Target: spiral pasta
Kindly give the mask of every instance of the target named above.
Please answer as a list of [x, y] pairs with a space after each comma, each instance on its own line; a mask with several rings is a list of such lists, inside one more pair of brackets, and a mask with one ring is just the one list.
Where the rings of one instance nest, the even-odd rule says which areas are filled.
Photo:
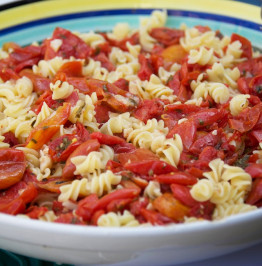
[[248, 107], [249, 103], [248, 98], [250, 98], [250, 95], [248, 94], [238, 94], [240, 95], [235, 95], [230, 101], [230, 106], [229, 106], [231, 114], [234, 116], [238, 115], [242, 111], [246, 108]]
[[159, 182], [155, 181], [149, 181], [148, 185], [147, 186], [144, 191], [144, 196], [151, 198], [149, 199], [153, 199], [157, 198], [157, 197], [162, 195], [160, 186]]
[[101, 227], [134, 227], [139, 226], [139, 223], [135, 218], [129, 211], [126, 210], [122, 213], [124, 214], [118, 213], [110, 212], [106, 214], [101, 215], [98, 220], [97, 224]]
[[83, 177], [87, 177], [91, 174], [96, 172], [100, 173], [101, 170], [105, 169], [106, 164], [108, 160], [112, 160], [114, 155], [113, 149], [110, 147], [106, 145], [102, 145], [99, 151], [97, 152], [95, 151], [91, 152], [86, 156], [78, 156], [71, 158], [71, 162], [76, 166], [76, 169], [75, 174], [79, 174], [83, 176]]
[[59, 80], [58, 80], [54, 83], [56, 84], [50, 83], [50, 88], [53, 93], [52, 94], [52, 98], [53, 100], [64, 99], [70, 96], [74, 89], [74, 87], [67, 82], [62, 82]]

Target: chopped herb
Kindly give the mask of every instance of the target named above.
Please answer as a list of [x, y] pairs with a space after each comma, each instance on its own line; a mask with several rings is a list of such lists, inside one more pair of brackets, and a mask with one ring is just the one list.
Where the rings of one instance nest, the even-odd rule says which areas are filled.
[[36, 140], [33, 138], [30, 140], [35, 143], [36, 144], [37, 144], [37, 140]]
[[56, 181], [55, 184], [61, 184], [67, 182], [65, 181]]
[[108, 92], [108, 89], [105, 83], [103, 86], [103, 90], [106, 92]]
[[173, 80], [173, 75], [170, 75], [168, 78], [166, 84], [167, 82], [167, 84]]
[[154, 174], [153, 170], [151, 168], [148, 172], [149, 177], [150, 176], [153, 176]]
[[64, 103], [64, 99], [57, 99], [56, 101], [59, 103]]
[[80, 118], [82, 111], [84, 108], [86, 104], [85, 103], [81, 106], [80, 106], [76, 113], [75, 117], [78, 118]]
[[145, 92], [145, 89], [142, 85], [141, 89]]
[[62, 39], [66, 39], [68, 37], [66, 35], [62, 34], [61, 34], [58, 36]]
[[208, 100], [209, 106], [210, 109], [211, 107], [212, 109], [213, 105], [212, 101]]
[[95, 50], [94, 54], [97, 55], [101, 52], [101, 48], [100, 47], [96, 47]]
[[76, 224], [78, 221], [77, 217], [72, 217], [71, 222], [71, 224]]
[[136, 106], [137, 105], [137, 101], [136, 100], [132, 98], [128, 98], [129, 102], [134, 106]]
[[31, 128], [32, 126], [33, 128], [36, 121], [35, 119], [31, 124]]
[[180, 109], [175, 109], [176, 112], [180, 113], [184, 112]]
[[255, 91], [260, 94], [261, 92], [262, 94], [262, 85], [257, 85], [259, 86], [255, 86]]
[[43, 130], [45, 130], [49, 128], [49, 126], [43, 126]]
[[247, 167], [248, 166], [248, 162], [250, 155], [245, 154], [244, 156], [240, 158], [235, 162], [235, 166], [237, 166], [243, 168], [243, 169]]
[[199, 125], [204, 125], [204, 121], [201, 119], [199, 119]]

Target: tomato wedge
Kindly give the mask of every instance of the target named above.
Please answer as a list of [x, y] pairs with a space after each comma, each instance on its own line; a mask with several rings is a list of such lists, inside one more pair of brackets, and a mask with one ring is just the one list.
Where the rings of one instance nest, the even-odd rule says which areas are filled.
[[155, 209], [159, 211], [162, 214], [168, 217], [173, 220], [178, 222], [183, 220], [185, 216], [189, 215], [189, 208], [176, 199], [175, 199], [171, 193], [165, 193], [153, 200], [153, 205]]
[[0, 190], [8, 188], [13, 185], [20, 181], [23, 177], [26, 167], [26, 163], [25, 156], [23, 152], [24, 151], [17, 150], [13, 148], [9, 148], [5, 149], [0, 149]]
[[28, 148], [35, 149], [39, 149], [45, 144], [59, 131], [60, 127], [60, 125], [64, 125], [67, 121], [70, 113], [70, 106], [72, 106], [68, 103], [64, 103], [64, 105], [63, 106], [58, 108], [54, 115], [50, 116], [40, 123], [37, 127], [32, 130], [29, 136], [26, 141], [27, 145], [25, 146]]

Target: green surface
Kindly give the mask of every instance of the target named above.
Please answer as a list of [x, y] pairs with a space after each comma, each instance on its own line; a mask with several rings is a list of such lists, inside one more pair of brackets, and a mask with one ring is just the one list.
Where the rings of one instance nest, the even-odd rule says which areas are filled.
[[45, 261], [31, 258], [19, 255], [6, 251], [0, 250], [0, 266], [71, 266], [68, 264], [59, 264], [52, 262]]

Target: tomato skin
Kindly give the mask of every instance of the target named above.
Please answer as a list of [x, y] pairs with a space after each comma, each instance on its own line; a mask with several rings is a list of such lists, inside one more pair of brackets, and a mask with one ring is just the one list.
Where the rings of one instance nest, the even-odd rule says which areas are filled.
[[135, 199], [139, 194], [139, 190], [135, 188], [124, 188], [122, 189], [113, 191], [99, 199], [98, 203], [97, 204], [96, 209], [105, 209], [108, 205], [108, 204], [114, 200], [125, 199]]
[[[70, 56], [74, 56], [75, 58], [84, 59], [88, 58], [89, 55], [91, 55], [91, 48], [80, 38], [68, 30], [58, 27], [54, 30], [54, 31], [51, 39], [45, 40], [44, 44], [45, 50], [45, 54], [44, 59], [47, 60], [51, 59], [57, 56], [59, 56], [63, 58], [70, 58]], [[51, 41], [55, 39], [59, 39], [62, 41], [62, 45], [60, 47], [58, 51], [54, 51], [51, 45]]]
[[106, 68], [109, 72], [114, 71], [115, 71], [116, 67], [115, 66], [109, 59], [105, 54], [106, 53], [99, 53], [99, 54], [93, 57], [93, 58], [95, 61], [99, 61], [101, 62], [101, 66], [104, 68]]
[[262, 164], [261, 164], [251, 163], [253, 164], [249, 164], [245, 169], [245, 173], [246, 172], [250, 174], [252, 178], [262, 178]]
[[82, 63], [79, 61], [70, 61], [65, 63], [64, 63], [58, 70], [56, 75], [62, 73], [66, 75], [66, 77], [83, 77], [82, 70]]
[[121, 138], [120, 137], [107, 135], [100, 132], [94, 132], [90, 134], [90, 138], [93, 139], [97, 139], [100, 144], [105, 144], [110, 146], [120, 144], [125, 142], [125, 140]]
[[193, 184], [197, 183], [197, 178], [185, 172], [176, 172], [176, 173], [161, 175], [155, 176], [154, 179], [156, 179], [159, 183], [168, 184], [173, 184], [190, 185], [195, 185]]
[[124, 143], [114, 145], [113, 150], [114, 148], [114, 153], [118, 154], [123, 153], [128, 153], [133, 152], [137, 149], [136, 148], [132, 143], [122, 142]]
[[77, 137], [79, 136], [71, 134], [66, 134], [68, 135], [64, 135], [54, 140], [48, 145], [49, 149], [48, 152], [54, 162], [62, 162], [67, 160], [67, 159], [70, 155], [81, 143], [81, 142]]
[[75, 211], [76, 215], [77, 215], [83, 219], [85, 221], [89, 221], [94, 212], [98, 202], [98, 198], [96, 194], [91, 194], [78, 202], [78, 205], [76, 210]]
[[170, 218], [158, 212], [152, 210], [144, 209], [146, 208], [141, 208], [140, 213], [145, 219], [148, 223], [149, 222], [154, 225], [163, 225], [175, 222]]
[[121, 78], [119, 79], [113, 83], [113, 84], [122, 90], [129, 91], [129, 81], [123, 78]]
[[186, 150], [189, 150], [194, 141], [195, 141], [197, 128], [195, 122], [191, 120], [188, 120], [180, 124], [176, 124], [173, 128], [172, 131], [171, 129], [167, 135], [168, 138], [172, 138], [175, 134], [179, 134], [182, 140], [183, 145]]
[[157, 160], [145, 160], [147, 161], [135, 162], [127, 163], [123, 166], [128, 170], [129, 170], [137, 174], [148, 176], [153, 176], [155, 173], [155, 175], [166, 174], [171, 172], [175, 172], [178, 170], [175, 167], [163, 161]]
[[221, 138], [221, 130], [217, 130], [217, 134], [216, 135], [212, 134], [212, 132], [205, 135], [201, 137], [196, 140], [195, 141], [190, 148], [190, 152], [194, 153], [195, 154], [200, 154], [203, 150], [204, 148], [209, 146], [213, 147], [217, 145]]
[[222, 109], [211, 108], [209, 109], [201, 110], [198, 112], [189, 116], [189, 119], [192, 119], [196, 124], [197, 128], [199, 128], [209, 126], [216, 122], [226, 117], [228, 113], [226, 110]]
[[187, 53], [180, 44], [175, 44], [166, 48], [161, 52], [161, 56], [162, 56], [164, 61], [168, 62], [181, 64], [183, 60], [187, 55]]
[[179, 43], [179, 39], [182, 37], [184, 37], [184, 31], [182, 30], [176, 29], [172, 29], [165, 27], [159, 27], [157, 28], [153, 28], [150, 33], [150, 35], [163, 45], [168, 46]]
[[241, 48], [243, 51], [242, 55], [240, 56], [243, 57], [248, 57], [246, 58], [251, 59], [252, 57], [252, 45], [250, 41], [244, 37], [235, 33], [234, 32], [231, 36], [231, 43], [235, 41], [239, 41], [242, 45]]
[[85, 155], [85, 156], [89, 154], [89, 153], [93, 151], [97, 151], [100, 147], [100, 146], [99, 142], [95, 139], [89, 139], [77, 147], [73, 152], [68, 158], [66, 161], [65, 168], [64, 166], [62, 175], [63, 179], [70, 179], [74, 176], [74, 172], [76, 169], [75, 165], [71, 162], [71, 158], [75, 157], [76, 156]]
[[27, 145], [25, 146], [28, 148], [35, 149], [39, 149], [45, 144], [59, 131], [60, 127], [60, 125], [64, 125], [67, 121], [70, 113], [70, 104], [68, 103], [64, 103], [63, 107], [59, 107], [53, 116], [50, 116], [41, 122], [37, 127], [32, 130], [26, 141]]
[[5, 149], [0, 149], [0, 190], [8, 188], [17, 183], [22, 179], [26, 168], [26, 162], [24, 152], [13, 148], [3, 148]]
[[188, 207], [184, 205], [176, 199], [175, 199], [171, 193], [163, 193], [162, 195], [158, 197], [153, 201], [153, 205], [155, 209], [159, 211], [160, 213], [177, 222], [181, 221], [183, 220], [185, 216], [187, 216], [189, 212], [189, 208]]
[[57, 223], [74, 224], [77, 225], [86, 225], [86, 223], [81, 220], [77, 217], [71, 212], [68, 213], [62, 214], [61, 213], [58, 217], [54, 222]]
[[117, 212], [122, 211], [126, 208], [125, 207], [133, 201], [132, 197], [131, 199], [119, 199], [113, 200], [108, 204], [106, 209], [108, 213], [109, 212]]
[[133, 115], [136, 118], [146, 123], [148, 119], [156, 118], [160, 118], [160, 117], [164, 110], [164, 104], [161, 100], [157, 99], [154, 99], [150, 100], [144, 100], [140, 102], [138, 107], [134, 110]]
[[151, 64], [150, 60], [143, 55], [144, 54], [139, 54], [138, 58], [141, 66], [137, 74], [140, 79], [143, 80], [149, 80], [151, 75], [154, 74], [153, 66]]
[[91, 218], [90, 220], [90, 224], [96, 226], [97, 226], [99, 218], [104, 214], [105, 214], [105, 211], [103, 210], [99, 210], [95, 212], [94, 213]]
[[72, 183], [71, 182], [67, 180], [62, 178], [63, 177], [53, 177], [51, 178], [46, 179], [48, 180], [37, 181], [36, 183], [37, 187], [41, 188], [42, 189], [46, 190], [53, 193], [61, 193], [60, 188], [62, 186], [68, 184]]
[[192, 207], [198, 204], [198, 202], [192, 198], [191, 194], [190, 193], [190, 189], [186, 186], [178, 184], [171, 184], [171, 190], [173, 194], [174, 197], [178, 200], [185, 205], [189, 207]]
[[39, 217], [43, 216], [48, 210], [48, 208], [46, 207], [33, 206], [29, 207], [26, 211], [26, 215], [32, 219], [39, 219]]
[[262, 178], [256, 178], [256, 180], [252, 183], [252, 187], [250, 192], [245, 202], [248, 204], [254, 205], [259, 202], [262, 198]]
[[259, 119], [262, 109], [262, 104], [258, 104], [251, 108], [247, 108], [242, 111], [238, 116], [234, 117], [234, 119], [229, 119], [229, 126], [233, 129], [237, 130], [242, 133], [249, 131], [256, 125]]
[[3, 142], [6, 143], [7, 143], [11, 146], [9, 147], [12, 147], [19, 144], [19, 142], [17, 138], [16, 138], [14, 133], [10, 131], [3, 134], [3, 135], [5, 138]]
[[131, 149], [131, 151], [127, 153], [122, 153], [118, 155], [118, 159], [121, 164], [124, 165], [127, 163], [140, 162], [140, 161], [151, 160], [157, 160], [159, 159], [156, 154], [147, 149], [141, 148], [137, 148], [139, 149]]
[[34, 200], [38, 194], [37, 190], [33, 184], [26, 184], [25, 182], [21, 181], [4, 191], [0, 192], [0, 212], [6, 213], [8, 214], [15, 215], [24, 211], [26, 207], [26, 204]]

